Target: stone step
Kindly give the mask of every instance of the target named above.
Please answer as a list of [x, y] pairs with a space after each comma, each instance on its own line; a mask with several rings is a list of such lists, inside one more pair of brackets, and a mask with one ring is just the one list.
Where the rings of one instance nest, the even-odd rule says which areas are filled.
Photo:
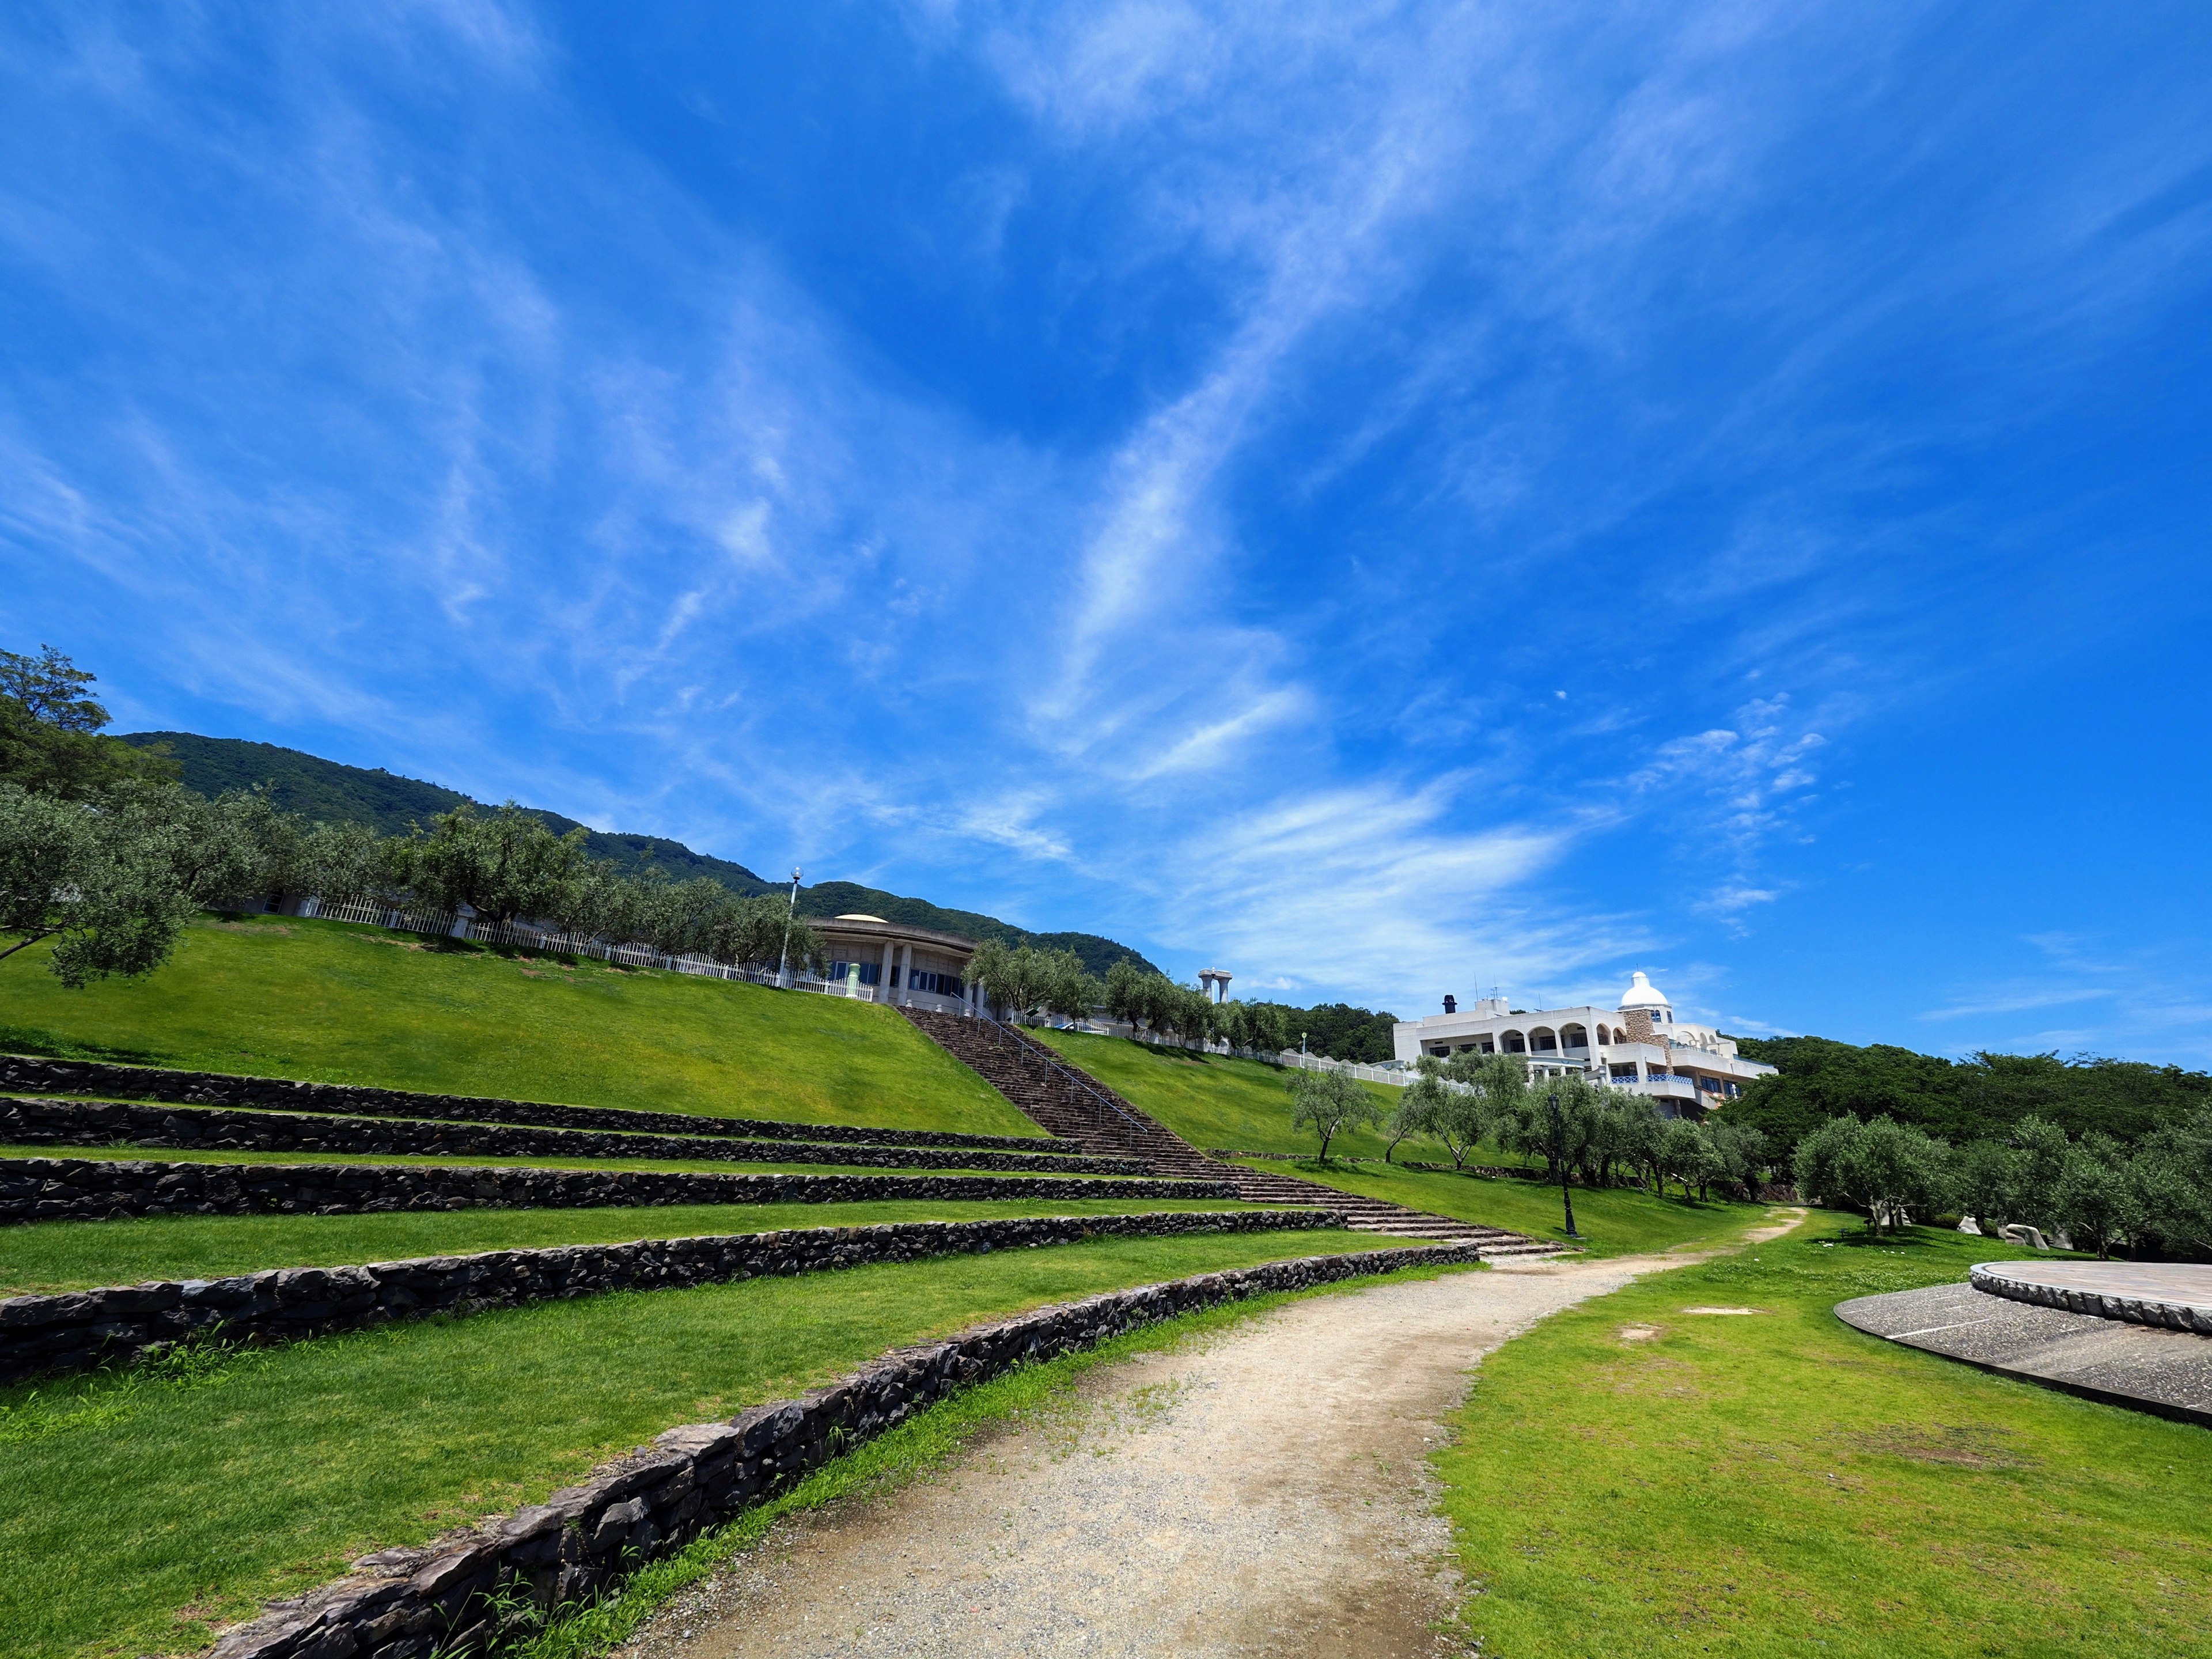
[[1100, 1081], [1027, 1034], [985, 1021], [918, 1010], [902, 1010], [918, 1029], [974, 1070], [1042, 1127], [1092, 1155], [1141, 1158], [1160, 1176], [1228, 1181], [1245, 1201], [1337, 1210], [1352, 1229], [1371, 1233], [1477, 1243], [1487, 1254], [1548, 1254], [1559, 1247], [1498, 1229], [1479, 1226], [1380, 1200], [1364, 1198], [1297, 1177], [1221, 1163], [1205, 1155]]

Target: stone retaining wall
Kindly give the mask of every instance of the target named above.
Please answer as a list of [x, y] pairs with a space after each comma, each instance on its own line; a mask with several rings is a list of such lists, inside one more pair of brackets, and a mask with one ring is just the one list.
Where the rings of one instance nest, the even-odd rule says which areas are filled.
[[62, 1219], [98, 1219], [163, 1214], [353, 1213], [410, 1209], [550, 1208], [902, 1200], [1236, 1200], [1239, 1194], [1228, 1182], [1018, 1176], [742, 1174], [541, 1169], [503, 1166], [234, 1164], [33, 1158], [0, 1160], [0, 1224]]
[[1977, 1291], [2019, 1302], [2154, 1328], [2172, 1329], [2212, 1336], [2212, 1311], [2179, 1302], [2120, 1296], [2075, 1288], [2026, 1282], [1976, 1267], [1970, 1268], [1970, 1281]]
[[227, 1340], [280, 1341], [441, 1312], [466, 1312], [624, 1290], [676, 1288], [940, 1255], [1072, 1243], [1092, 1237], [1158, 1237], [1340, 1227], [1345, 1218], [1335, 1212], [1239, 1211], [887, 1224], [512, 1250], [354, 1266], [276, 1269], [210, 1280], [158, 1282], [0, 1300], [0, 1382], [124, 1361], [194, 1335], [216, 1334]]
[[1077, 1152], [1074, 1144], [1047, 1137], [997, 1136], [915, 1129], [887, 1129], [571, 1106], [111, 1064], [0, 1054], [0, 1091], [27, 1093], [117, 1097], [181, 1103], [272, 1108], [296, 1111], [534, 1125], [546, 1127], [925, 1146], [960, 1146], [1031, 1152]]
[[665, 1554], [849, 1447], [875, 1437], [960, 1388], [1162, 1320], [1233, 1300], [1413, 1267], [1474, 1263], [1472, 1247], [1431, 1247], [1312, 1258], [1188, 1278], [1043, 1309], [943, 1342], [893, 1352], [840, 1382], [798, 1399], [757, 1407], [731, 1419], [679, 1427], [539, 1504], [418, 1549], [388, 1550], [356, 1561], [353, 1573], [223, 1634], [210, 1659], [419, 1659], [432, 1653], [486, 1652], [498, 1644], [493, 1596], [521, 1594], [543, 1607], [586, 1598], [638, 1564]]
[[901, 1169], [963, 1169], [1054, 1174], [1147, 1175], [1152, 1167], [1139, 1159], [1029, 1153], [963, 1148], [938, 1151], [899, 1146], [675, 1136], [399, 1119], [323, 1116], [267, 1110], [78, 1100], [0, 1097], [0, 1143], [106, 1146], [119, 1143], [192, 1149], [294, 1152], [729, 1160], [825, 1164]]

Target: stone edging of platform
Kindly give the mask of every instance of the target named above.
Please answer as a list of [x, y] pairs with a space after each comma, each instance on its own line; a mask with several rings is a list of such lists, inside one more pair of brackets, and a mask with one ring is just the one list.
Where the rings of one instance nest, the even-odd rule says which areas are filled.
[[939, 1343], [895, 1351], [830, 1387], [793, 1400], [755, 1407], [732, 1419], [677, 1428], [545, 1501], [417, 1549], [385, 1551], [355, 1562], [355, 1572], [224, 1633], [210, 1659], [419, 1659], [434, 1652], [488, 1651], [498, 1639], [497, 1598], [520, 1596], [544, 1607], [581, 1600], [860, 1443], [873, 1438], [949, 1394], [1024, 1364], [1076, 1351], [1145, 1325], [1231, 1301], [1423, 1267], [1474, 1265], [1480, 1258], [1472, 1247], [1431, 1247], [1307, 1258], [1187, 1278], [1046, 1308]]
[[1977, 1264], [1970, 1267], [1970, 1281], [1977, 1291], [2014, 1301], [2154, 1328], [2178, 1330], [2212, 1336], [2212, 1309], [2195, 1308], [2185, 1304], [2112, 1295], [2069, 1287], [2037, 1284], [2012, 1278], [1993, 1268], [1999, 1264]]

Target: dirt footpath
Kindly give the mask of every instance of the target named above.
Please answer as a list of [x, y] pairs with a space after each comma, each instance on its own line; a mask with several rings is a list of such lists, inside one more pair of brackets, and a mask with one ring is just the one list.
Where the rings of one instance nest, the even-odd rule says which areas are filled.
[[1461, 1652], [1431, 1627], [1452, 1612], [1456, 1585], [1425, 1460], [1480, 1357], [1547, 1315], [1685, 1257], [1538, 1262], [1297, 1301], [1211, 1340], [1103, 1368], [1086, 1379], [1079, 1408], [979, 1440], [939, 1478], [881, 1498], [787, 1522], [761, 1547], [671, 1605], [624, 1651], [624, 1659], [820, 1659], [831, 1656], [1308, 1656], [1364, 1659]]

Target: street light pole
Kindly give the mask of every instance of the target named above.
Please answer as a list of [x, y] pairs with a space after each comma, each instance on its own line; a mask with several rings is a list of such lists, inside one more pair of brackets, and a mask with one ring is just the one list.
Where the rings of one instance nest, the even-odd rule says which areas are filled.
[[795, 914], [796, 896], [801, 875], [801, 868], [794, 866], [792, 875], [792, 886], [785, 933], [780, 957], [777, 982], [779, 988], [787, 988], [787, 963], [789, 938]]
[[1573, 1214], [1564, 1139], [1564, 1121], [1558, 1093], [1555, 1089], [1549, 1095], [1549, 1109], [1554, 1131], [1556, 1152], [1559, 1164], [1565, 1213], [1565, 1233], [1570, 1237], [1578, 1237]]

